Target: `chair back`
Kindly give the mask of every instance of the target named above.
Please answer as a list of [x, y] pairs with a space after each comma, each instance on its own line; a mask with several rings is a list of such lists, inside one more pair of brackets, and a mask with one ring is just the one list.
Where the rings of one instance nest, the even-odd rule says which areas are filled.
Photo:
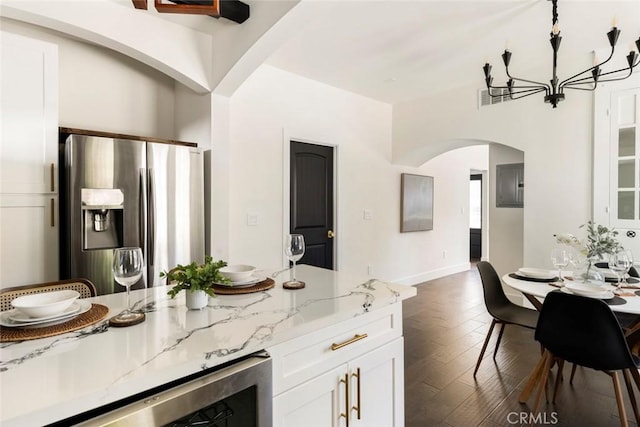
[[14, 287], [0, 290], [0, 312], [12, 309], [11, 301], [20, 296], [39, 293], [48, 292], [71, 289], [80, 293], [80, 298], [86, 298], [96, 296], [96, 289], [92, 282], [86, 279], [72, 279], [38, 284]]
[[484, 299], [487, 310], [494, 318], [500, 318], [499, 312], [504, 308], [513, 305], [506, 296], [502, 287], [501, 281], [497, 273], [491, 264], [485, 261], [481, 261], [477, 265], [480, 274], [483, 287]]
[[559, 291], [553, 291], [547, 295], [543, 304], [538, 321], [534, 338], [539, 341], [541, 345], [555, 355], [569, 362], [598, 370], [616, 370], [636, 367], [623, 332], [614, 314], [606, 303], [602, 300], [569, 294]]

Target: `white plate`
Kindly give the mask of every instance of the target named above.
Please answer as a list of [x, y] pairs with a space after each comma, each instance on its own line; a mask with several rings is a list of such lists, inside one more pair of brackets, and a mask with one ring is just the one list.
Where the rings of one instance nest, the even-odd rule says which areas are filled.
[[240, 282], [222, 283], [217, 283], [215, 284], [220, 286], [235, 287], [246, 287], [251, 286], [264, 280], [265, 280], [265, 277], [259, 276], [261, 277], [255, 276], [254, 276], [249, 280]]
[[555, 273], [545, 269], [533, 268], [521, 268], [517, 271], [520, 275], [532, 278], [542, 279], [546, 280], [550, 280], [556, 277]]
[[0, 325], [7, 327], [21, 327], [37, 325], [42, 326], [49, 326], [49, 324], [54, 324], [63, 320], [66, 321], [87, 311], [91, 308], [91, 302], [84, 300], [76, 300], [66, 311], [56, 316], [54, 316], [36, 320], [32, 319], [29, 321], [17, 321], [12, 319], [19, 313], [22, 315], [17, 309], [10, 310], [0, 313]]
[[588, 285], [584, 284], [568, 283], [562, 289], [562, 291], [573, 294], [597, 299], [610, 299], [614, 297], [613, 292], [609, 290], [605, 287], [598, 285]]
[[12, 310], [9, 311], [7, 317], [10, 321], [21, 323], [28, 323], [44, 321], [55, 320], [61, 317], [67, 317], [78, 312], [80, 310], [80, 306], [74, 303], [72, 303], [68, 308], [59, 313], [51, 315], [40, 317], [32, 317], [23, 312], [18, 309]]

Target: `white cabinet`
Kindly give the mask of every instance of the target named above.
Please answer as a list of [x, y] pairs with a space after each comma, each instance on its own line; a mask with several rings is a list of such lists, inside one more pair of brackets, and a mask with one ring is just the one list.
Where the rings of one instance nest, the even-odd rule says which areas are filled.
[[274, 427], [292, 427], [296, 426], [321, 427], [329, 426], [400, 427], [404, 425], [404, 377], [401, 303], [393, 305], [284, 343], [269, 349], [274, 361]]
[[0, 255], [0, 286], [5, 287], [29, 283], [35, 283], [58, 279], [58, 232], [57, 207], [58, 109], [58, 69], [57, 46], [6, 32], [0, 32], [0, 237], [2, 248]]
[[0, 195], [0, 286], [5, 287], [58, 280], [58, 236], [57, 195]]
[[[349, 425], [368, 427], [398, 427], [404, 425], [404, 375], [403, 338], [398, 338], [392, 342], [369, 353], [349, 363], [352, 381], [356, 381], [356, 388], [351, 394], [351, 407], [359, 407], [360, 411], [351, 410], [352, 421], [355, 414], [357, 422], [353, 422]], [[354, 373], [360, 377], [354, 378]], [[360, 382], [358, 391], [357, 381]]]

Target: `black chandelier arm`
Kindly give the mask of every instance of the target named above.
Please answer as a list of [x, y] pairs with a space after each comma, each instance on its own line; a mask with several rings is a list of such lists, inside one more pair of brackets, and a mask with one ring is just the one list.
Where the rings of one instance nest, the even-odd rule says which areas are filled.
[[[546, 93], [546, 88], [540, 88], [538, 89], [534, 89], [522, 91], [516, 91], [509, 94], [510, 99], [515, 100], [515, 99], [519, 99], [532, 95], [545, 91]], [[521, 94], [525, 94], [521, 96], [512, 96], [514, 95], [518, 95]]]
[[[586, 91], [593, 91], [597, 88], [597, 84], [599, 81], [597, 82], [590, 82], [594, 84], [595, 85], [591, 88], [589, 88], [575, 87], [571, 85], [567, 85], [562, 88], [563, 89], [581, 90]], [[584, 83], [578, 83], [581, 84], [586, 84]]]
[[518, 81], [529, 83], [539, 86], [541, 86], [547, 88], [545, 89], [550, 91], [552, 89], [551, 88], [548, 84], [540, 82], [525, 79], [514, 77], [510, 74], [507, 67], [505, 67], [506, 73], [509, 78], [513, 80]]
[[[538, 88], [536, 89], [531, 89], [518, 91], [514, 91], [507, 93], [492, 94], [490, 89], [488, 92], [488, 95], [493, 98], [508, 96], [512, 99], [517, 99], [534, 94], [539, 93], [547, 90], [544, 88]], [[492, 89], [509, 89], [506, 87], [492, 87]], [[513, 97], [513, 95], [517, 95], [525, 93], [527, 95]]]
[[[550, 92], [548, 90], [544, 85], [526, 86], [516, 86], [518, 87], [510, 86], [512, 87], [506, 86], [496, 86], [490, 85], [492, 86], [487, 86], [488, 92], [490, 96], [494, 97], [503, 96], [503, 94], [498, 94], [494, 95], [490, 93], [492, 89], [503, 90], [508, 90], [510, 94], [516, 94], [527, 93], [531, 92], [534, 93], [538, 93], [544, 91], [546, 95]], [[516, 97], [511, 99], [517, 99]]]
[[593, 70], [607, 63], [612, 59], [614, 52], [614, 47], [612, 47], [611, 52], [608, 58], [604, 61], [591, 67], [576, 74], [560, 82], [559, 87], [563, 87], [567, 84], [586, 79], [590, 79], [593, 77], [586, 77], [581, 79], [575, 80], [575, 78]]
[[[623, 80], [629, 77], [633, 74], [633, 70], [640, 64], [640, 60], [631, 66], [624, 68], [603, 73], [599, 75], [600, 77], [617, 73], [628, 71], [626, 75], [622, 77], [612, 78], [606, 79], [598, 78], [597, 82], [605, 82], [618, 81]], [[591, 84], [594, 82], [593, 77], [586, 77], [568, 82], [560, 86], [560, 90], [565, 87], [577, 85], [582, 84]]]

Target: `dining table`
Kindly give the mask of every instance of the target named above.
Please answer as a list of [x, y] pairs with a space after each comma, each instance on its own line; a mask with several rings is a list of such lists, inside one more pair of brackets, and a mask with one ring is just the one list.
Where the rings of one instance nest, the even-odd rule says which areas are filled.
[[[541, 310], [544, 299], [550, 292], [566, 292], [571, 293], [566, 285], [578, 281], [574, 279], [570, 271], [562, 272], [563, 281], [558, 281], [558, 277], [551, 274], [549, 278], [528, 277], [516, 271], [508, 273], [502, 276], [502, 280], [505, 285], [522, 293], [525, 298], [532, 304], [535, 309]], [[603, 299], [609, 306], [613, 312], [627, 319], [627, 323], [624, 328], [625, 336], [629, 337], [640, 331], [640, 281], [636, 279], [629, 279], [629, 283], [617, 288], [616, 283], [599, 283], [612, 291], [613, 298]], [[525, 403], [542, 377], [543, 364], [538, 363], [532, 372], [519, 397], [519, 403]]]

